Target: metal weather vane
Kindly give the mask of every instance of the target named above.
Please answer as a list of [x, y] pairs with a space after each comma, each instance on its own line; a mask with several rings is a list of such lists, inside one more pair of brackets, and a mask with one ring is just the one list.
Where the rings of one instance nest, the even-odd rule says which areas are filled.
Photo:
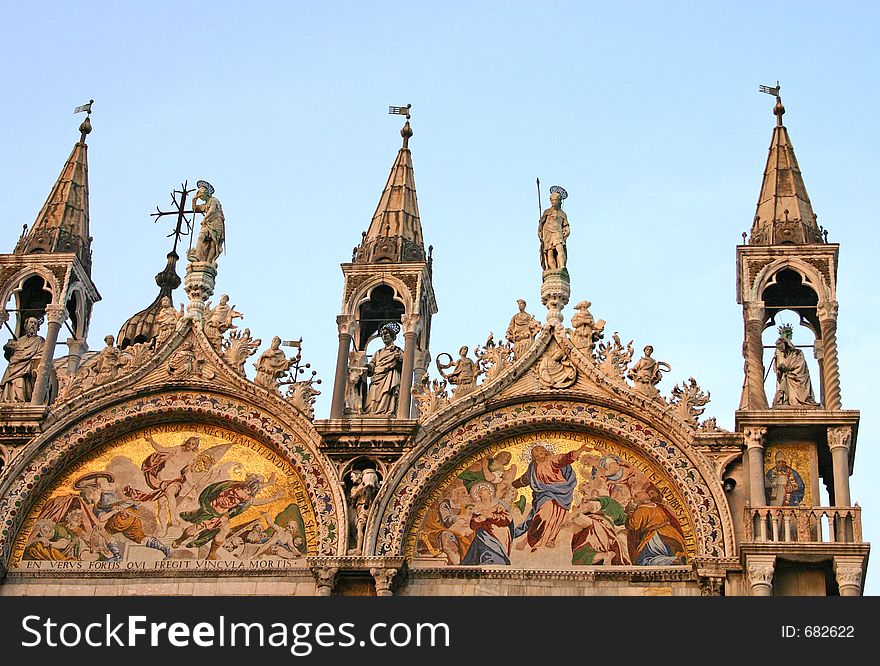
[[[192, 236], [192, 232], [194, 219], [187, 218], [187, 215], [196, 213], [193, 209], [186, 210], [187, 197], [197, 189], [188, 189], [188, 181], [184, 181], [181, 185], [181, 190], [172, 190], [171, 197], [175, 210], [163, 211], [157, 207], [157, 212], [150, 215], [155, 218], [153, 222], [157, 222], [161, 217], [169, 215], [177, 215], [177, 220], [175, 230], [168, 234], [168, 238], [174, 236], [174, 245], [172, 250], [176, 255], [178, 242], [182, 236]], [[186, 228], [185, 232], [183, 229], [184, 225]]]
[[408, 104], [402, 107], [398, 106], [388, 106], [388, 113], [392, 115], [404, 115], [408, 121], [411, 118], [410, 111], [412, 104]]
[[778, 100], [780, 98], [780, 94], [781, 86], [778, 80], [775, 87], [763, 85], [759, 85], [759, 92], [775, 96]]

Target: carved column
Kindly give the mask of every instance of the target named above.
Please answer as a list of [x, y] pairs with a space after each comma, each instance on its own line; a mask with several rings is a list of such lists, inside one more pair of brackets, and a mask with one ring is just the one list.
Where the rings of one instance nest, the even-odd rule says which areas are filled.
[[392, 587], [395, 578], [398, 572], [397, 568], [382, 568], [374, 567], [369, 570], [375, 581], [377, 596], [393, 596]]
[[420, 318], [416, 315], [405, 315], [402, 319], [404, 330], [404, 351], [401, 375], [397, 414], [397, 418], [404, 419], [410, 418], [411, 396], [413, 381], [413, 373], [415, 354], [417, 330]]
[[62, 305], [49, 304], [46, 311], [48, 320], [47, 333], [42, 349], [40, 362], [32, 396], [31, 404], [44, 404], [46, 400], [46, 392], [53, 367], [54, 353], [60, 329], [67, 316], [66, 308]]
[[744, 385], [741, 403], [741, 409], [768, 409], [768, 404], [764, 387], [763, 344], [762, 340], [765, 318], [765, 310], [762, 303], [745, 303], [744, 308], [744, 319], [745, 327], [743, 352], [745, 357], [746, 380]]
[[752, 596], [772, 596], [772, 582], [774, 574], [775, 564], [775, 555], [769, 555], [767, 556], [749, 556], [747, 559], [747, 572], [749, 581], [751, 588]]
[[749, 481], [749, 502], [752, 507], [766, 506], [764, 466], [764, 439], [767, 429], [763, 427], [751, 427], [744, 430], [747, 448]]
[[860, 596], [861, 592], [863, 572], [863, 560], [859, 557], [851, 557], [839, 556], [833, 558], [833, 567], [838, 585], [840, 596]]
[[316, 596], [331, 596], [338, 574], [338, 568], [334, 567], [313, 567], [312, 572], [316, 580]]
[[[414, 368], [413, 385], [418, 384], [427, 372], [431, 359], [430, 353], [426, 350], [417, 350], [415, 354], [414, 363]], [[412, 418], [418, 418], [420, 414], [417, 403], [411, 406], [411, 414]]]
[[338, 315], [337, 320], [339, 342], [333, 393], [332, 397], [330, 419], [338, 419], [343, 418], [348, 378], [348, 359], [352, 341], [351, 326], [353, 322], [353, 317], [349, 315]]
[[847, 426], [830, 427], [827, 432], [828, 442], [832, 458], [834, 486], [834, 505], [846, 507], [851, 506], [849, 479], [849, 454], [852, 434], [851, 427]]
[[817, 309], [817, 315], [820, 321], [822, 342], [822, 391], [824, 407], [829, 410], [841, 410], [840, 379], [836, 334], [838, 305], [837, 301], [820, 303]]

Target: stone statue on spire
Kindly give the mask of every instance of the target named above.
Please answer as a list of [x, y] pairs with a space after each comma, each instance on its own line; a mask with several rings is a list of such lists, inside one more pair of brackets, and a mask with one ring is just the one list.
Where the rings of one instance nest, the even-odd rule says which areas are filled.
[[538, 227], [538, 235], [541, 246], [541, 266], [544, 271], [566, 269], [567, 254], [566, 249], [566, 240], [570, 233], [570, 228], [567, 215], [561, 208], [563, 197], [561, 192], [555, 191], [550, 194], [551, 206], [542, 212]]
[[[193, 210], [204, 214], [195, 248], [189, 252], [188, 257], [190, 261], [215, 262], [223, 250], [225, 242], [225, 219], [222, 207], [219, 200], [213, 196], [215, 188], [208, 182], [200, 179], [197, 183], [198, 188], [193, 201]], [[204, 203], [198, 203], [200, 198]]]

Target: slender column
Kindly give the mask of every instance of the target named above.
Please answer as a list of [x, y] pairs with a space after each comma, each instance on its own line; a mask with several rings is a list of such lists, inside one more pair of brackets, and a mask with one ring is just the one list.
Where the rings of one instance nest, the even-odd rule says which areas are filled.
[[392, 586], [395, 578], [398, 572], [397, 568], [382, 568], [374, 567], [369, 570], [375, 581], [377, 596], [393, 596]]
[[745, 359], [745, 368], [746, 380], [744, 384], [741, 405], [741, 409], [769, 409], [764, 386], [763, 346], [762, 335], [764, 329], [765, 311], [762, 303], [747, 303], [744, 307], [744, 339], [743, 352]]
[[836, 301], [834, 302], [820, 304], [817, 310], [821, 328], [823, 361], [822, 366], [822, 381], [824, 401], [824, 407], [829, 410], [841, 410], [840, 379], [836, 334], [838, 305]]
[[849, 452], [851, 444], [851, 427], [847, 426], [829, 428], [827, 432], [828, 442], [832, 457], [835, 506], [847, 507], [851, 505], [849, 478]]
[[853, 557], [839, 556], [833, 558], [833, 567], [838, 585], [840, 596], [860, 596], [861, 592], [863, 573], [863, 560], [859, 557]]
[[68, 373], [72, 376], [76, 373], [81, 362], [83, 356], [88, 349], [87, 341], [83, 338], [68, 338], [66, 342], [69, 351], [67, 369]]
[[333, 393], [332, 397], [330, 419], [343, 419], [348, 378], [348, 360], [352, 342], [351, 325], [354, 319], [349, 315], [338, 315], [337, 320], [339, 342]]
[[410, 419], [411, 399], [411, 394], [413, 382], [413, 373], [415, 354], [417, 330], [419, 319], [418, 315], [406, 315], [401, 319], [404, 326], [404, 351], [397, 414], [397, 418], [404, 419]]
[[766, 434], [766, 428], [761, 427], [747, 428], [744, 431], [748, 453], [749, 479], [749, 502], [752, 507], [766, 506], [766, 500], [764, 484], [764, 438]]
[[772, 596], [772, 583], [775, 567], [775, 555], [767, 556], [751, 556], [747, 557], [747, 572], [751, 588], [752, 596], [761, 596], [763, 597]]
[[46, 391], [48, 386], [50, 375], [53, 370], [54, 354], [60, 329], [67, 316], [66, 308], [62, 305], [49, 304], [47, 308], [48, 325], [46, 338], [42, 348], [41, 357], [31, 401], [32, 404], [44, 404], [46, 400]]

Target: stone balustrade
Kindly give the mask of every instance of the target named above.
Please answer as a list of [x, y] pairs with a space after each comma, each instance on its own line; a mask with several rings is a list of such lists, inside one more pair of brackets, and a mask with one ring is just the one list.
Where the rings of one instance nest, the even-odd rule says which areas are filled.
[[861, 507], [746, 507], [744, 541], [752, 543], [773, 542], [807, 544], [830, 543], [862, 543]]

